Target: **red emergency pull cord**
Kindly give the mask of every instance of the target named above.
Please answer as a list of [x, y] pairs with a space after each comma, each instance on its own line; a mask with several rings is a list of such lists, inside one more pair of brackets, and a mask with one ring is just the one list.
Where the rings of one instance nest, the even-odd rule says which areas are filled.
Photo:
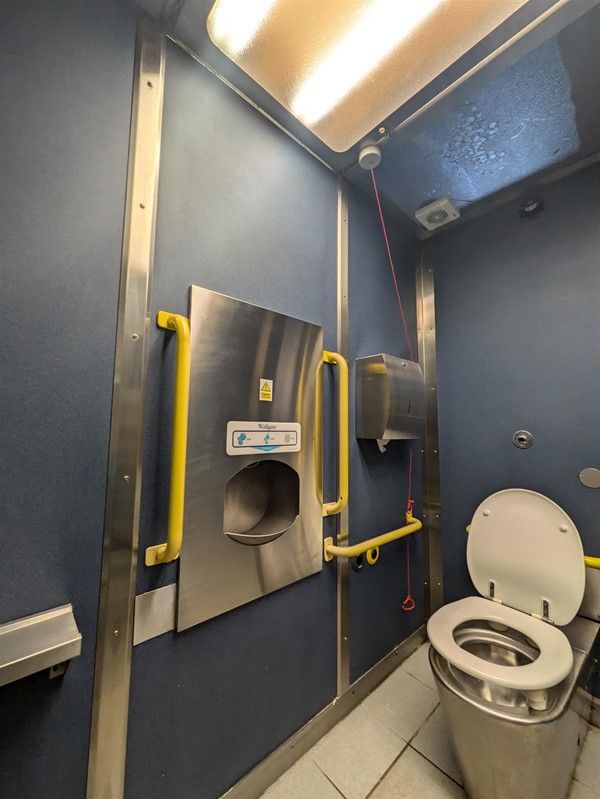
[[377, 185], [373, 168], [370, 169], [371, 173], [375, 196], [379, 212], [380, 219], [388, 256], [390, 265], [396, 294], [398, 302], [405, 335], [411, 360], [414, 361], [414, 357], [404, 312], [391, 251], [379, 196]]
[[[378, 191], [376, 180], [373, 168], [370, 169], [371, 173], [374, 191], [384, 238], [391, 270], [395, 291], [397, 298], [407, 344], [411, 360], [414, 361], [414, 357], [398, 284], [393, 260]], [[406, 546], [407, 564], [407, 595], [402, 604], [403, 611], [411, 611], [415, 609], [416, 604], [411, 595], [410, 562], [410, 547], [409, 538], [407, 538]], [[412, 510], [414, 501], [411, 497], [412, 491], [412, 443], [411, 441], [409, 452], [408, 498], [407, 507], [407, 515], [412, 515]]]

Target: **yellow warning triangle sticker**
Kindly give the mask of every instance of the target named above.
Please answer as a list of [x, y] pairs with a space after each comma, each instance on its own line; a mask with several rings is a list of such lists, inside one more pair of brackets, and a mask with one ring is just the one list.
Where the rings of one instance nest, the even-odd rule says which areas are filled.
[[265, 393], [271, 393], [271, 389], [268, 383], [265, 382], [263, 386], [262, 387], [261, 391]]

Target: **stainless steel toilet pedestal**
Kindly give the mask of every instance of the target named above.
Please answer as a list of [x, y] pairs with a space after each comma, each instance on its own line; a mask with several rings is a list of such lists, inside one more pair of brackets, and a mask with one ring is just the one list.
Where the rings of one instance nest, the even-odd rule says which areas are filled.
[[[511, 697], [510, 692], [472, 678], [452, 666], [431, 647], [430, 661], [454, 747], [464, 779], [465, 792], [470, 799], [565, 799], [591, 714], [591, 697], [583, 688], [589, 675], [599, 626], [591, 621], [577, 617], [563, 631], [568, 637], [574, 652], [574, 664], [570, 674], [562, 683], [549, 691], [547, 710], [536, 711], [528, 707], [522, 694], [516, 690]], [[498, 634], [498, 644], [490, 644], [489, 628], [482, 632], [475, 621], [470, 629], [461, 630], [477, 646], [477, 638], [487, 643], [490, 661], [511, 651], [505, 645], [511, 631]]]

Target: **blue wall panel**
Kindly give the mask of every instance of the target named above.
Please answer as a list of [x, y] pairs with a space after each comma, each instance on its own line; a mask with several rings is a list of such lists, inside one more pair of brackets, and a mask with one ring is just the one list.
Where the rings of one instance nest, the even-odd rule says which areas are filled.
[[[434, 239], [430, 246], [435, 267], [441, 473], [445, 596], [448, 602], [473, 592], [465, 561], [466, 536], [464, 530], [478, 504], [488, 495], [505, 487], [524, 487], [543, 493], [563, 507], [575, 521], [588, 554], [600, 554], [600, 492], [583, 487], [577, 478], [581, 467], [597, 466], [600, 449], [600, 349], [598, 331], [600, 316], [600, 175], [596, 167], [544, 188], [545, 210], [533, 219], [521, 220], [514, 203]], [[522, 428], [532, 431], [536, 443], [530, 450], [518, 450], [512, 443], [513, 432]]]
[[[354, 681], [423, 623], [422, 535], [418, 534], [380, 549], [380, 559], [375, 566], [364, 565], [361, 572], [350, 572], [350, 639], [351, 677]], [[382, 352], [404, 357], [409, 355], [376, 204], [359, 190], [351, 188], [349, 207], [349, 345], [352, 376], [355, 358]], [[355, 439], [354, 384], [351, 380], [351, 428], [350, 541], [354, 542], [403, 526], [407, 502], [409, 443], [402, 441], [391, 442], [385, 454], [380, 453], [375, 441]], [[400, 290], [415, 358], [417, 354], [415, 312], [415, 273], [417, 241], [390, 213], [386, 222]], [[416, 501], [415, 513], [420, 513], [420, 455], [419, 440], [413, 443], [413, 497]], [[404, 612], [401, 606], [407, 591], [406, 557], [407, 543], [410, 548], [412, 592], [418, 606], [411, 612]]]
[[[168, 48], [152, 308], [188, 313], [188, 286], [193, 283], [325, 326], [325, 347], [335, 348], [336, 268], [336, 177], [176, 46]], [[328, 565], [323, 572], [180, 634], [170, 633], [134, 648], [126, 789], [128, 799], [217, 797], [334, 698], [336, 673], [336, 606], [334, 566]], [[146, 426], [140, 551], [165, 537], [167, 515], [173, 342], [161, 330], [151, 329], [149, 385]], [[148, 570], [140, 557], [138, 593], [175, 580], [177, 565]]]
[[0, 474], [0, 539], [3, 543], [0, 561], [0, 623], [71, 602], [83, 639], [82, 656], [73, 661], [64, 679], [49, 681], [47, 672], [0, 688], [0, 793], [1, 797], [81, 799], [85, 794], [112, 386], [117, 303], [129, 134], [135, 29], [134, 15], [114, 2], [61, 0], [29, 2], [6, 0], [0, 5], [1, 52], [0, 235], [2, 348], [0, 354], [0, 430], [3, 465]]

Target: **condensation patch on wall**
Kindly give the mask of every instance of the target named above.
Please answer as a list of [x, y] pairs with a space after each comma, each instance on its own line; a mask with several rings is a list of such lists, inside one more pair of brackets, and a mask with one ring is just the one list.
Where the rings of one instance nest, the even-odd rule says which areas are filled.
[[439, 197], [448, 196], [459, 207], [463, 207], [563, 160], [578, 151], [580, 144], [575, 117], [576, 111], [571, 99], [571, 81], [563, 63], [557, 39], [553, 39], [523, 58], [509, 70], [491, 82], [468, 102], [458, 106], [436, 123], [386, 157], [385, 169], [378, 176], [382, 191], [410, 217], [421, 206]]

